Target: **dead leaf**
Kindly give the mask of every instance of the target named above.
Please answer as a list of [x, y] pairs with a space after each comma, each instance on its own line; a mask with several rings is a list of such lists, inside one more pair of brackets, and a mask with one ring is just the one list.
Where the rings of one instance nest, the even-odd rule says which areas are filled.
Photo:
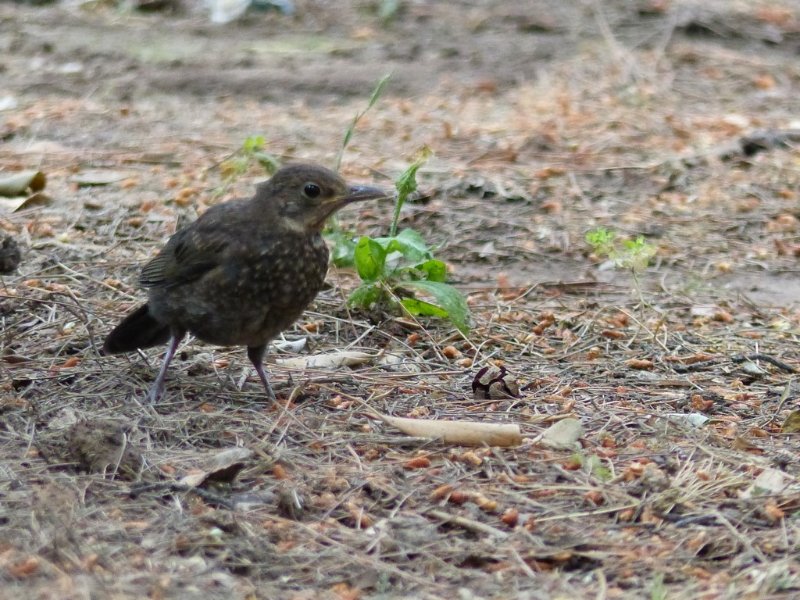
[[796, 433], [800, 432], [800, 410], [795, 410], [790, 413], [786, 418], [784, 422], [781, 427], [781, 433]]
[[666, 415], [669, 420], [678, 423], [685, 423], [695, 427], [699, 427], [705, 424], [710, 418], [700, 413], [671, 413]]
[[574, 418], [567, 418], [553, 424], [542, 434], [541, 443], [546, 446], [555, 449], [561, 449], [570, 450], [575, 449], [579, 439], [583, 434], [583, 427], [580, 421]]
[[285, 367], [298, 369], [315, 368], [337, 368], [343, 366], [355, 366], [367, 363], [374, 359], [375, 355], [357, 351], [337, 351], [332, 353], [276, 360], [277, 364]]
[[43, 190], [46, 185], [46, 177], [43, 172], [36, 170], [29, 170], [0, 176], [0, 196], [10, 197], [23, 196]]
[[79, 173], [70, 178], [71, 182], [76, 184], [80, 187], [99, 186], [103, 186], [121, 182], [137, 174], [130, 171], [106, 170], [97, 170], [87, 170]]
[[791, 477], [787, 474], [777, 469], [769, 468], [765, 468], [748, 488], [741, 493], [741, 498], [750, 498], [756, 496], [770, 495], [779, 494], [785, 491], [789, 485]]
[[36, 207], [45, 206], [51, 202], [51, 197], [41, 192], [36, 192], [29, 196], [20, 196], [9, 198], [0, 198], [0, 211], [9, 213]]
[[210, 483], [232, 483], [247, 462], [253, 455], [253, 451], [247, 448], [235, 447], [217, 452], [206, 461], [204, 467], [188, 474], [181, 478], [180, 483], [192, 487], [200, 487]]
[[410, 470], [417, 469], [421, 469], [429, 467], [431, 463], [430, 459], [426, 456], [417, 456], [407, 461], [403, 464], [403, 468]]
[[435, 439], [440, 439], [446, 443], [455, 445], [474, 446], [510, 446], [519, 445], [522, 440], [519, 426], [515, 424], [482, 423], [466, 421], [444, 421], [395, 417], [373, 413], [387, 424], [395, 427], [410, 436]]
[[653, 368], [654, 364], [651, 360], [645, 359], [630, 359], [625, 362], [625, 365], [633, 369], [642, 370], [648, 370]]
[[297, 353], [301, 351], [306, 347], [308, 338], [304, 336], [295, 340], [287, 341], [289, 340], [282, 340], [274, 342], [273, 346], [281, 351]]

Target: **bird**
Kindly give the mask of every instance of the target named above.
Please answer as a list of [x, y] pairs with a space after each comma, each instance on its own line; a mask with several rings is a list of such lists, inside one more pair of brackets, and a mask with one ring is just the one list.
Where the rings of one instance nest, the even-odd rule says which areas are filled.
[[149, 292], [147, 302], [129, 313], [105, 338], [102, 354], [119, 354], [168, 343], [161, 368], [148, 394], [148, 401], [153, 404], [162, 396], [167, 369], [187, 332], [205, 342], [220, 346], [244, 346], [269, 398], [274, 401], [275, 397], [264, 362], [269, 342], [298, 319], [323, 286], [328, 267], [329, 251], [321, 233], [327, 218], [343, 206], [355, 202], [388, 198], [387, 192], [376, 187], [348, 185], [340, 175], [326, 168], [312, 164], [294, 164], [279, 168], [269, 180], [258, 184], [253, 198], [232, 200], [211, 207], [196, 220], [170, 237], [166, 244], [141, 270], [138, 283]]

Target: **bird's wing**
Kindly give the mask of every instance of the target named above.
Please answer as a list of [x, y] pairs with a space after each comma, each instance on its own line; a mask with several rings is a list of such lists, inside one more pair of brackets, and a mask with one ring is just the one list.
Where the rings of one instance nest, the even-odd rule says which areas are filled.
[[191, 226], [174, 234], [158, 255], [145, 264], [140, 275], [139, 282], [142, 287], [170, 287], [185, 284], [196, 280], [221, 264], [225, 250], [231, 243], [230, 235], [199, 227]]

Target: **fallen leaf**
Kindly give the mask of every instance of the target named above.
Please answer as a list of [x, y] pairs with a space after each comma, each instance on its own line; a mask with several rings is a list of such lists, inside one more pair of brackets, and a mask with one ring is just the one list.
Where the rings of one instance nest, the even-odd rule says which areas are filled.
[[285, 367], [298, 369], [315, 368], [337, 368], [343, 366], [355, 366], [367, 363], [374, 359], [376, 355], [358, 351], [337, 351], [332, 353], [276, 360], [277, 364]]
[[778, 494], [784, 492], [789, 484], [790, 476], [780, 470], [771, 468], [765, 468], [748, 488], [741, 493], [741, 498], [750, 498], [756, 496], [760, 496]]
[[272, 346], [281, 351], [292, 352], [297, 353], [303, 350], [307, 344], [308, 338], [304, 336], [292, 341], [282, 340], [274, 342]]
[[70, 181], [76, 184], [80, 187], [99, 186], [104, 186], [123, 181], [135, 175], [136, 174], [130, 171], [106, 170], [85, 170], [71, 177]]
[[755, 377], [759, 377], [767, 374], [767, 372], [760, 367], [753, 361], [745, 361], [741, 366], [742, 371], [743, 371], [747, 374]]
[[541, 443], [545, 446], [555, 449], [575, 449], [578, 440], [583, 434], [583, 427], [580, 421], [574, 418], [567, 418], [553, 424], [542, 434]]
[[430, 459], [426, 456], [418, 456], [406, 461], [403, 466], [406, 469], [418, 469], [430, 467], [431, 463]]
[[699, 413], [671, 413], [666, 415], [669, 420], [678, 423], [684, 423], [695, 427], [699, 427], [705, 424], [710, 418]]
[[435, 439], [440, 439], [446, 443], [457, 445], [472, 446], [510, 446], [519, 445], [522, 440], [519, 426], [515, 424], [484, 423], [465, 421], [443, 421], [394, 417], [373, 413], [387, 424], [395, 427], [410, 436]]
[[513, 528], [517, 525], [519, 518], [519, 513], [518, 509], [512, 507], [505, 510], [500, 520], [506, 525]]
[[776, 469], [768, 468], [763, 470], [759, 476], [755, 480], [754, 485], [757, 489], [766, 493], [777, 494], [782, 492], [786, 487], [789, 476], [785, 473]]
[[38, 192], [44, 189], [46, 185], [46, 177], [43, 172], [36, 170], [30, 170], [7, 174], [0, 175], [0, 196], [11, 197], [27, 195], [30, 192]]
[[51, 201], [51, 197], [41, 192], [37, 192], [29, 196], [21, 196], [9, 198], [0, 198], [0, 209], [3, 212], [16, 212], [21, 210], [48, 205]]
[[6, 568], [9, 575], [14, 578], [23, 579], [32, 576], [39, 570], [40, 562], [38, 558], [34, 556], [28, 556], [23, 560], [7, 566]]
[[630, 359], [625, 362], [626, 366], [627, 366], [633, 369], [642, 370], [648, 370], [653, 368], [654, 364], [651, 360], [643, 359]]
[[800, 432], [800, 410], [795, 410], [790, 413], [786, 418], [784, 422], [781, 427], [781, 433], [796, 433]]
[[217, 483], [231, 483], [239, 473], [253, 454], [252, 450], [246, 448], [234, 447], [217, 452], [205, 461], [203, 468], [194, 470], [180, 479], [181, 484], [192, 487], [200, 487], [212, 482]]

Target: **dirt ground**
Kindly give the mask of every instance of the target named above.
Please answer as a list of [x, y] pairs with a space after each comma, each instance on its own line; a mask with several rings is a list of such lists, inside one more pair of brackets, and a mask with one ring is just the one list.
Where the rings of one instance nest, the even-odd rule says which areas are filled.
[[[269, 598], [304, 599], [787, 598], [800, 596], [800, 446], [797, 373], [800, 368], [800, 5], [795, 1], [482, 1], [447, 3], [400, 0], [388, 19], [379, 12], [394, 2], [299, 2], [294, 15], [254, 11], [231, 25], [212, 25], [200, 5], [150, 12], [111, 3], [0, 3], [0, 170], [38, 169], [47, 176], [46, 199], [14, 213], [0, 200], [0, 228], [24, 246], [22, 264], [0, 286], [0, 598]], [[145, 295], [135, 286], [138, 269], [176, 229], [214, 203], [249, 193], [267, 175], [256, 164], [224, 186], [221, 163], [255, 133], [279, 160], [334, 164], [344, 132], [381, 76], [393, 73], [387, 92], [359, 123], [341, 167], [347, 179], [389, 186], [424, 144], [436, 153], [420, 173], [421, 199], [404, 207], [401, 226], [415, 228], [433, 245], [471, 306], [473, 326], [466, 338], [446, 322], [349, 309], [345, 300], [358, 281], [351, 269], [330, 269], [329, 286], [285, 339], [307, 343], [270, 353], [270, 367], [282, 407], [268, 403], [243, 351], [186, 342], [168, 375], [166, 397], [154, 407], [143, 402], [163, 351], [114, 358], [98, 354], [104, 334]], [[394, 416], [520, 424], [523, 442], [511, 448], [466, 448], [410, 437], [370, 417], [361, 402]], [[588, 247], [584, 234], [602, 226], [629, 240], [642, 234], [657, 254], [636, 278]], [[521, 386], [519, 397], [475, 400], [470, 386], [476, 371], [486, 365], [505, 365]], [[345, 231], [382, 236], [391, 222], [391, 206], [346, 208], [339, 220]], [[272, 361], [337, 350], [360, 351], [370, 356], [354, 367], [297, 370]], [[583, 433], [575, 447], [548, 447], [540, 434], [569, 417], [580, 421]]]

